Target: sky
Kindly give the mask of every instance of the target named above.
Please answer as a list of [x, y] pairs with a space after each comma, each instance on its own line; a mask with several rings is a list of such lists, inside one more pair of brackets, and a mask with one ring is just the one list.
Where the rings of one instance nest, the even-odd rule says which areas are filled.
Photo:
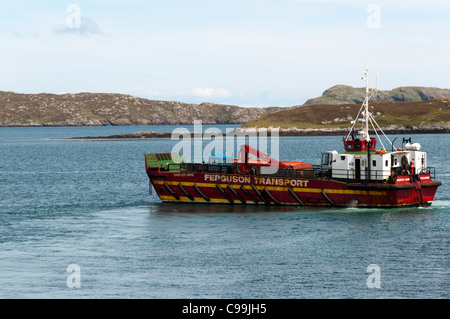
[[366, 68], [371, 74], [371, 86], [386, 90], [402, 86], [422, 86], [450, 88], [450, 0], [409, 1], [343, 0], [180, 0], [148, 1], [102, 0], [80, 1], [8, 1], [0, 0], [0, 91], [12, 91], [18, 93], [70, 93], [87, 92], [128, 94], [144, 98], [192, 103], [208, 102], [253, 107], [301, 105], [308, 99], [319, 96], [329, 87], [340, 84], [363, 87], [366, 83], [361, 79]]

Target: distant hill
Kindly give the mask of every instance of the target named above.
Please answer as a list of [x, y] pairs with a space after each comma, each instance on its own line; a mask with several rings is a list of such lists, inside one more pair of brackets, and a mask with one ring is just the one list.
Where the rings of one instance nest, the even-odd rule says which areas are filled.
[[[450, 132], [450, 98], [441, 98], [427, 101], [401, 102], [396, 101], [392, 102], [382, 102], [370, 103], [375, 120], [382, 128], [386, 128], [392, 131], [406, 129], [410, 131], [425, 132]], [[351, 126], [350, 121], [356, 117], [361, 106], [360, 104], [342, 104], [338, 105], [334, 104], [312, 104], [280, 111], [259, 118], [243, 125], [242, 129], [247, 130], [258, 128], [278, 127], [282, 129], [294, 131], [296, 130], [315, 129], [327, 132], [335, 131], [336, 132], [348, 130]]]
[[[205, 124], [245, 124], [244, 127], [265, 127], [276, 126], [284, 128], [308, 128], [343, 127], [348, 124], [348, 120], [356, 115], [365, 95], [365, 89], [342, 85], [336, 85], [324, 91], [321, 97], [310, 99], [303, 105], [290, 107], [276, 107], [254, 108], [208, 103], [194, 104], [171, 101], [162, 101], [146, 99], [123, 94], [99, 93], [53, 94], [46, 93], [36, 94], [23, 94], [0, 91], [0, 126], [83, 126], [106, 125], [163, 125], [192, 124], [194, 120], [201, 120]], [[450, 89], [443, 89], [427, 87], [401, 87], [388, 91], [378, 91], [372, 96], [371, 101], [382, 103], [377, 106], [377, 121], [384, 125], [398, 124], [402, 126], [433, 125], [450, 121], [448, 117], [448, 105], [446, 97], [450, 97]]]
[[[440, 98], [450, 97], [450, 89], [445, 89], [430, 87], [400, 87], [392, 90], [378, 91], [369, 99], [373, 102], [416, 101], [427, 101]], [[355, 103], [359, 104], [363, 102], [365, 97], [365, 88], [355, 88], [351, 86], [343, 85], [336, 85], [324, 91], [322, 96], [310, 99], [305, 102], [304, 105], [323, 104], [338, 104]]]
[[145, 99], [122, 94], [96, 93], [56, 94], [20, 94], [12, 92], [0, 92], [0, 126], [50, 126], [139, 125], [192, 124], [194, 120], [202, 120], [204, 124], [241, 124], [255, 119], [261, 116], [282, 109], [277, 107], [259, 108], [251, 108], [209, 103], [193, 104], [170, 101], [161, 101]]

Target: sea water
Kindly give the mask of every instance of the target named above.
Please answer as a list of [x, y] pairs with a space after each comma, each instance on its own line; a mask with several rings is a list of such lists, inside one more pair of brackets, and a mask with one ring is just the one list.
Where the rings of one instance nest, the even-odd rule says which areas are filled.
[[[144, 164], [144, 153], [170, 151], [178, 141], [169, 139], [117, 140], [74, 140], [69, 137], [109, 135], [141, 131], [171, 132], [175, 126], [149, 127], [68, 127], [0, 128], [0, 298], [266, 298], [270, 299], [347, 298], [450, 298], [450, 157], [449, 152], [450, 134], [408, 135], [428, 153], [428, 165], [436, 168], [436, 179], [442, 182], [431, 207], [421, 208], [382, 209], [277, 207], [187, 204], [163, 204], [155, 194], [150, 195]], [[342, 150], [341, 136], [328, 137], [281, 137], [279, 147], [280, 159], [319, 163], [322, 150]]]

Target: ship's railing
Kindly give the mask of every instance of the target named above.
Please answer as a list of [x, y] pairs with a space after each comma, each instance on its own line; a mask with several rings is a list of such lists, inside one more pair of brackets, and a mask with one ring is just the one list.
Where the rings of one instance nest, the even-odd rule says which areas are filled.
[[365, 169], [358, 171], [351, 169], [334, 169], [323, 172], [322, 177], [328, 178], [359, 181], [363, 181], [365, 180], [373, 182], [386, 182], [391, 174], [391, 170], [387, 169], [377, 170], [371, 169], [369, 175], [369, 170]]
[[319, 174], [319, 168], [314, 169], [299, 169], [279, 168], [275, 173], [271, 174], [262, 174], [261, 171], [261, 167], [255, 167], [251, 168], [253, 169], [252, 173], [253, 175], [262, 176], [274, 177], [287, 178], [304, 178], [313, 179], [318, 178]]
[[175, 168], [174, 165], [178, 165], [177, 167], [179, 171], [184, 172], [193, 172], [210, 173], [231, 174], [235, 171], [233, 171], [233, 166], [231, 165], [208, 164], [190, 163], [185, 163], [181, 164], [169, 164], [169, 169]]
[[426, 171], [420, 173], [425, 174], [430, 174], [430, 176], [431, 180], [435, 180], [435, 167], [428, 167], [426, 170]]
[[[229, 164], [211, 164], [207, 163], [203, 164], [197, 163], [184, 163], [180, 164], [168, 164], [161, 169], [168, 171], [193, 172], [205, 173], [228, 174], [232, 174], [236, 173], [236, 166]], [[279, 168], [276, 173], [271, 174], [267, 174], [267, 176], [274, 177], [299, 178], [317, 178], [320, 170], [320, 165], [318, 166], [312, 168], [314, 169], [291, 169]], [[266, 175], [261, 173], [261, 167], [254, 166], [249, 169], [249, 175], [261, 176]]]
[[[250, 171], [250, 175], [287, 178], [304, 178], [313, 179], [320, 178], [349, 180], [352, 181], [388, 182], [391, 175], [391, 169], [378, 170], [370, 169], [370, 177], [369, 179], [367, 170], [362, 170], [358, 172], [355, 170], [337, 169], [322, 171], [320, 165], [312, 165], [312, 169], [293, 169], [279, 168], [274, 174], [261, 174], [261, 167], [252, 167]], [[236, 173], [235, 165], [213, 164], [183, 163], [181, 164], [168, 164], [165, 169], [169, 171], [192, 172], [224, 174], [232, 174]], [[426, 170], [418, 173], [423, 174], [430, 174], [431, 179], [435, 180], [435, 167], [428, 167]], [[401, 170], [394, 171], [398, 175], [410, 175], [410, 172]]]
[[233, 169], [231, 165], [204, 164], [184, 163], [178, 164], [174, 164], [170, 163], [162, 166], [159, 168], [163, 171], [178, 172], [199, 172], [214, 173], [231, 174], [233, 173]]
[[411, 171], [400, 168], [379, 170], [370, 169], [370, 177], [367, 170], [362, 170], [358, 172], [356, 170], [336, 169], [325, 171], [320, 172], [319, 176], [323, 178], [348, 180], [362, 182], [362, 181], [375, 182], [390, 182], [392, 173], [398, 176], [411, 176], [412, 178], [416, 177], [418, 179], [418, 174], [430, 174], [431, 181], [435, 179], [435, 167], [428, 167], [427, 169], [419, 172], [415, 172], [415, 174], [411, 174]]
[[[333, 170], [333, 175], [330, 170], [328, 171], [321, 171], [321, 165], [312, 165], [312, 169], [297, 169], [279, 168], [275, 173], [269, 174], [263, 174], [261, 171], [262, 167], [255, 166], [250, 168], [249, 175], [286, 178], [294, 178], [309, 179], [326, 178], [330, 179], [337, 175], [339, 179], [356, 180], [363, 180], [365, 175], [365, 171], [361, 171], [361, 178], [358, 179], [353, 170]], [[233, 174], [237, 172], [234, 165], [215, 164], [185, 163], [181, 164], [170, 164], [166, 165], [165, 170], [172, 171], [205, 173], [228, 174]], [[387, 171], [379, 171], [371, 170], [371, 180], [382, 180], [383, 173]]]
[[417, 170], [413, 172], [411, 170], [405, 169], [401, 167], [397, 167], [392, 170], [395, 174], [400, 175], [407, 175], [416, 176], [425, 174], [429, 174], [431, 180], [435, 180], [435, 167], [429, 167], [423, 170], [419, 171]]

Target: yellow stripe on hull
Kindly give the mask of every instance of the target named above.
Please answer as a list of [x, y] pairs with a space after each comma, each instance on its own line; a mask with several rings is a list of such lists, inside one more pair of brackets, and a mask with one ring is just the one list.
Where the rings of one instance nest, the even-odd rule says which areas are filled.
[[[382, 196], [386, 196], [386, 191], [377, 191], [359, 190], [337, 189], [323, 189], [326, 194], [336, 194], [359, 195]], [[182, 186], [191, 187], [195, 184], [199, 187], [216, 187], [216, 184], [212, 183], [201, 183], [187, 182], [167, 181], [166, 184], [176, 186], [181, 183]], [[270, 191], [288, 191], [288, 187], [273, 186], [255, 185], [258, 190], [262, 190], [265, 188]], [[319, 193], [323, 190], [319, 188], [302, 188], [294, 187], [291, 189], [295, 192]], [[220, 187], [225, 188], [229, 185], [234, 189], [238, 189], [242, 186], [248, 190], [252, 190], [250, 185], [224, 184], [218, 184]], [[153, 183], [158, 185], [162, 185], [166, 181], [158, 180], [154, 180]], [[204, 201], [204, 199], [200, 197], [200, 201]], [[227, 200], [223, 200], [227, 202]]]
[[[213, 202], [218, 203], [225, 203], [230, 204], [230, 203], [227, 199], [217, 198], [210, 198], [209, 202], [204, 199], [205, 198], [199, 197], [193, 197], [194, 200], [191, 201], [188, 197], [184, 196], [179, 196], [179, 200], [178, 200], [173, 197], [169, 195], [161, 195], [160, 198], [165, 201], [182, 202], [202, 202], [209, 203]], [[236, 204], [242, 204], [242, 202], [238, 200], [234, 200], [232, 201]], [[246, 204], [256, 204], [252, 201], [246, 201]]]

